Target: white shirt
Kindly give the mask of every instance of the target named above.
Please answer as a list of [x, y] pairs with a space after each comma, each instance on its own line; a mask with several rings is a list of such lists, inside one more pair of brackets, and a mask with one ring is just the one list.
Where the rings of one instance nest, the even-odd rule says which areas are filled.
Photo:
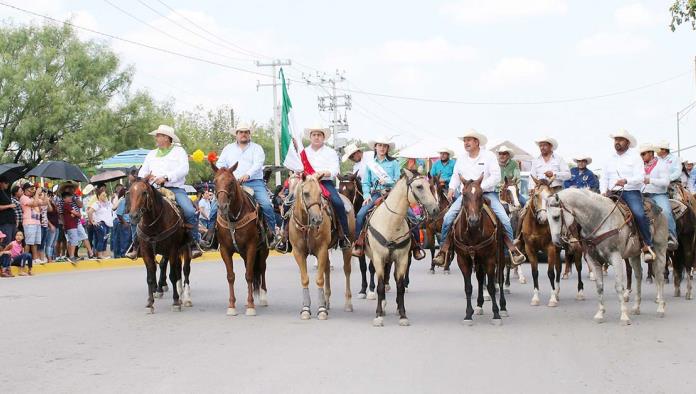
[[460, 176], [467, 180], [477, 180], [483, 173], [483, 179], [481, 185], [483, 192], [491, 192], [495, 191], [496, 185], [500, 182], [501, 176], [500, 167], [495, 154], [481, 147], [478, 156], [472, 159], [467, 152], [463, 157], [457, 159], [449, 185], [449, 189], [457, 190], [461, 185]]
[[663, 194], [667, 193], [667, 189], [670, 183], [669, 176], [669, 168], [666, 162], [662, 161], [658, 159], [656, 166], [654, 167], [649, 175], [646, 173], [645, 177], [649, 178], [650, 183], [644, 185], [642, 192], [644, 193]]
[[620, 155], [616, 152], [612, 154], [605, 164], [602, 175], [600, 178], [600, 193], [604, 193], [608, 190], [620, 190], [620, 186], [615, 186], [617, 180], [622, 179], [626, 179], [627, 183], [622, 190], [628, 191], [637, 190], [641, 190], [643, 185], [644, 173], [644, 168], [643, 161], [635, 150], [629, 148], [627, 151]]
[[551, 179], [545, 176], [545, 171], [550, 171], [554, 174], [555, 178], [550, 186], [553, 187], [562, 186], [564, 181], [570, 179], [571, 175], [569, 167], [563, 158], [553, 152], [551, 156], [547, 162], [541, 155], [532, 161], [530, 174], [538, 179]]
[[138, 176], [142, 178], [151, 174], [157, 177], [167, 177], [168, 181], [163, 185], [166, 187], [182, 187], [185, 183], [185, 179], [189, 171], [189, 159], [187, 154], [181, 146], [174, 146], [170, 152], [165, 157], [156, 157], [157, 149], [150, 151], [147, 155], [142, 166], [139, 171]]
[[338, 175], [340, 171], [339, 160], [337, 153], [331, 148], [326, 145], [322, 145], [322, 147], [315, 151], [310, 145], [304, 149], [308, 160], [312, 167], [317, 172], [329, 172], [330, 176], [321, 178], [324, 180], [328, 180], [332, 179]]
[[198, 205], [200, 214], [203, 219], [208, 220], [210, 219], [211, 204], [209, 200], [204, 198], [203, 198], [199, 201]]
[[374, 151], [365, 151], [360, 162], [354, 163], [352, 171], [353, 174], [357, 173], [360, 179], [366, 179], [367, 166], [367, 162], [374, 159]]
[[89, 207], [94, 210], [93, 217], [94, 221], [98, 223], [103, 221], [108, 227], [113, 227], [113, 212], [111, 203], [108, 201], [104, 202], [96, 201]]
[[668, 169], [669, 178], [670, 182], [679, 180], [682, 172], [682, 167], [680, 159], [672, 153], [668, 153], [664, 158], [657, 156], [659, 161], [661, 161], [665, 163]]
[[238, 166], [234, 172], [235, 178], [240, 178], [245, 175], [248, 175], [250, 180], [259, 179], [263, 179], [263, 167], [265, 160], [265, 154], [261, 146], [253, 142], [249, 142], [243, 150], [237, 142], [226, 145], [216, 163], [218, 168], [231, 168], [237, 162]]

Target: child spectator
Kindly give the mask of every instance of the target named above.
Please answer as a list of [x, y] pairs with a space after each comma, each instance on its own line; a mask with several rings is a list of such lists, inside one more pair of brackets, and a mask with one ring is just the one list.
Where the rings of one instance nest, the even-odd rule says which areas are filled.
[[63, 198], [63, 217], [64, 229], [68, 242], [67, 260], [75, 266], [77, 259], [76, 251], [81, 242], [83, 243], [87, 250], [90, 259], [93, 259], [93, 252], [86, 233], [80, 221], [81, 217], [80, 210], [76, 209], [72, 206], [73, 196], [71, 192], [64, 192], [62, 196]]
[[[0, 253], [3, 258], [3, 277], [12, 277], [9, 267], [11, 265], [15, 265], [19, 267], [19, 275], [22, 276], [32, 275], [32, 267], [33, 263], [31, 254], [24, 252], [24, 232], [18, 231], [15, 236], [15, 240], [6, 246]], [[5, 238], [5, 234], [2, 234], [1, 238]], [[11, 264], [6, 262], [11, 261]]]

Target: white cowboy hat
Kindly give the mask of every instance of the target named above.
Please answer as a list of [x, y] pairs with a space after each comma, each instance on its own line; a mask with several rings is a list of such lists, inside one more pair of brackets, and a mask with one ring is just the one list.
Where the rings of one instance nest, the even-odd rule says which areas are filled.
[[641, 154], [648, 151], [653, 151], [653, 152], [658, 148], [654, 145], [649, 143], [641, 143], [639, 147], [639, 153], [641, 153]]
[[485, 146], [487, 142], [488, 141], [486, 136], [478, 132], [474, 129], [468, 129], [462, 136], [458, 137], [461, 141], [465, 140], [463, 139], [468, 137], [472, 138], [476, 138], [479, 142], [480, 147], [481, 146]]
[[244, 122], [240, 122], [234, 130], [235, 134], [239, 131], [249, 131], [250, 133], [254, 131], [253, 127], [248, 123]]
[[573, 161], [577, 163], [578, 162], [583, 160], [587, 162], [587, 166], [588, 165], [592, 163], [592, 159], [590, 156], [586, 155], [580, 155], [573, 158]]
[[655, 144], [654, 143], [654, 147], [657, 149], [663, 149], [668, 150], [670, 149], [670, 145], [669, 141], [665, 140], [662, 140]]
[[319, 131], [323, 133], [325, 137], [325, 140], [329, 138], [331, 134], [331, 133], [330, 129], [324, 126], [319, 123], [315, 123], [315, 124], [309, 127], [304, 129], [304, 138], [309, 139], [311, 132], [315, 131]]
[[376, 143], [377, 144], [382, 144], [389, 145], [389, 150], [393, 151], [395, 148], [395, 144], [390, 137], [388, 137], [381, 135], [383, 136], [378, 136], [374, 139], [370, 140], [368, 144], [370, 147], [374, 147]]
[[514, 157], [515, 153], [513, 150], [505, 145], [501, 145], [497, 150], [496, 154], [497, 153], [501, 153], [506, 152], [510, 155], [510, 158]]
[[173, 143], [180, 143], [180, 141], [178, 137], [175, 133], [175, 131], [173, 127], [166, 125], [161, 125], [155, 130], [150, 132], [149, 135], [153, 135], [154, 136], [158, 134], [160, 134], [168, 136], [172, 139]]
[[349, 144], [345, 149], [344, 147], [344, 153], [342, 157], [342, 162], [346, 162], [354, 153], [358, 151], [362, 151], [362, 149], [361, 148], [357, 146], [357, 144], [353, 142], [353, 143]]
[[629, 141], [629, 146], [630, 148], [634, 148], [637, 144], [637, 139], [626, 130], [622, 129], [617, 132], [609, 135], [612, 139], [619, 138], [623, 138]]
[[450, 158], [452, 158], [454, 155], [454, 151], [448, 148], [444, 147], [439, 149], [438, 148], [438, 153], [448, 153]]
[[90, 184], [89, 184], [82, 190], [82, 194], [85, 195], [87, 195], [94, 191], [95, 189], [94, 185]]
[[542, 137], [534, 142], [538, 145], [543, 142], [549, 143], [552, 147], [553, 150], [556, 150], [558, 146], [558, 142], [554, 138], [546, 136]]

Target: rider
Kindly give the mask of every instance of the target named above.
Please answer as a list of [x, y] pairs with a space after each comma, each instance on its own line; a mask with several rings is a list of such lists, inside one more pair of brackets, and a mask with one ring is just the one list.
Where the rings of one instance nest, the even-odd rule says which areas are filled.
[[358, 145], [354, 143], [352, 143], [344, 149], [344, 154], [342, 157], [342, 162], [345, 162], [349, 160], [353, 162], [352, 173], [357, 175], [361, 180], [365, 179], [367, 170], [366, 163], [374, 158], [374, 152], [370, 151], [365, 151], [357, 146]]
[[563, 183], [563, 188], [570, 188], [589, 189], [596, 192], [599, 188], [598, 178], [587, 166], [592, 163], [592, 158], [589, 156], [579, 156], [572, 159], [576, 163], [576, 167], [571, 168], [570, 171], [571, 177]]
[[[501, 172], [501, 180], [496, 188], [499, 192], [504, 185], [506, 179], [511, 183], [517, 186], [519, 192], [520, 181], [520, 170], [519, 163], [512, 159], [514, 156], [514, 151], [510, 148], [502, 144], [497, 150], [498, 162]], [[518, 198], [522, 206], [526, 205], [526, 200], [522, 194], [518, 192]]]
[[644, 210], [642, 195], [640, 191], [643, 186], [645, 172], [643, 162], [633, 149], [637, 143], [636, 138], [625, 130], [610, 135], [614, 140], [615, 153], [611, 155], [603, 167], [603, 175], [600, 179], [600, 192], [605, 195], [614, 192], [618, 193], [620, 199], [624, 201], [631, 211], [637, 223], [643, 242], [642, 253], [644, 262], [653, 262], [656, 256], [652, 248], [653, 244], [649, 221]]
[[451, 149], [445, 148], [441, 148], [438, 152], [440, 156], [440, 159], [434, 163], [430, 171], [430, 176], [433, 177], [438, 176], [440, 180], [446, 184], [449, 184], [456, 164], [456, 159], [453, 159], [452, 157], [454, 153]]
[[235, 163], [239, 164], [233, 174], [241, 185], [251, 188], [264, 216], [267, 227], [269, 236], [276, 235], [269, 244], [269, 248], [274, 248], [279, 232], [276, 223], [273, 207], [265, 184], [263, 180], [263, 166], [265, 159], [265, 154], [262, 147], [251, 140], [251, 134], [253, 131], [253, 127], [247, 123], [239, 123], [235, 129], [235, 137], [236, 141], [225, 146], [220, 155], [216, 164], [218, 168], [231, 168]]
[[[504, 240], [510, 252], [511, 260], [516, 264], [521, 264], [525, 259], [524, 255], [512, 244], [513, 235], [510, 220], [503, 207], [495, 190], [496, 186], [500, 180], [500, 169], [494, 153], [480, 147], [488, 142], [486, 136], [471, 129], [459, 138], [463, 141], [466, 154], [457, 161], [449, 187], [448, 198], [452, 198], [455, 192], [461, 185], [460, 176], [466, 179], [477, 179], [483, 174], [481, 186], [485, 198], [489, 201], [489, 205], [504, 228]], [[449, 248], [450, 239], [447, 235], [449, 230], [461, 209], [463, 196], [460, 195], [450, 207], [444, 217], [441, 233], [444, 241], [437, 255], [433, 260], [433, 264], [444, 265]]]
[[[668, 141], [662, 140], [655, 145], [657, 155], [659, 160], [665, 162], [668, 168], [669, 172], [669, 182], [679, 182], [681, 178], [681, 162], [678, 156], [670, 152], [670, 145]], [[688, 185], [684, 185], [685, 187]]]
[[161, 125], [149, 134], [154, 136], [157, 149], [151, 150], [147, 155], [138, 173], [138, 177], [145, 178], [157, 185], [165, 187], [174, 193], [177, 205], [182, 209], [185, 222], [191, 226], [189, 231], [191, 236], [191, 258], [197, 258], [203, 254], [198, 243], [200, 236], [198, 230], [196, 211], [192, 201], [182, 187], [189, 170], [189, 159], [187, 153], [180, 145], [180, 141], [172, 127], [167, 125]]
[[655, 147], [650, 144], [640, 144], [640, 154], [643, 161], [645, 174], [644, 179], [644, 185], [642, 189], [643, 196], [650, 199], [655, 204], [659, 206], [667, 219], [669, 232], [668, 245], [668, 250], [676, 250], [678, 245], [677, 236], [676, 224], [667, 192], [669, 184], [669, 168], [666, 162], [658, 159], [655, 155]]

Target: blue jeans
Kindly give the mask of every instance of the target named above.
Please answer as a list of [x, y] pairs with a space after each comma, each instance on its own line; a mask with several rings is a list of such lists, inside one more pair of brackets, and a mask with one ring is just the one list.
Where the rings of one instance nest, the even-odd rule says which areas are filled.
[[51, 260], [55, 258], [55, 248], [58, 237], [59, 231], [57, 227], [53, 229], [49, 227], [47, 231], [46, 244], [45, 248], [45, 252], [47, 259], [51, 259]]
[[122, 257], [126, 252], [131, 242], [131, 227], [130, 223], [121, 224], [118, 220], [115, 220], [114, 225], [112, 229], [112, 238], [116, 239], [113, 251], [115, 257]]
[[246, 182], [242, 185], [254, 189], [254, 196], [260, 207], [266, 222], [269, 228], [275, 231], [276, 223], [273, 207], [265, 184], [262, 179], [254, 179]]
[[28, 253], [23, 253], [13, 258], [8, 255], [1, 255], [1, 262], [2, 268], [8, 268], [12, 265], [20, 267], [24, 267], [26, 265], [31, 269], [33, 265], [32, 255]]
[[647, 193], [643, 195], [651, 200], [655, 204], [661, 208], [664, 214], [667, 218], [668, 224], [668, 229], [671, 236], [676, 239], [677, 235], [676, 223], [673, 215], [671, 206], [668, 195], [666, 193], [658, 194]]
[[41, 243], [38, 248], [39, 253], [40, 252], [45, 252], [47, 241], [48, 226], [44, 227], [43, 225], [41, 228]]
[[527, 202], [527, 199], [523, 194], [519, 193], [518, 195], [518, 199], [522, 207], [526, 206]]
[[0, 224], [0, 231], [5, 234], [5, 238], [0, 242], [0, 246], [4, 246], [8, 244], [12, 241], [14, 240], [14, 238], [16, 230], [16, 224], [14, 223], [10, 223], [8, 224]]
[[95, 232], [95, 236], [94, 241], [95, 239], [94, 247], [97, 252], [102, 252], [106, 251], [108, 236], [111, 229], [103, 222], [101, 222], [94, 226]]
[[343, 230], [343, 234], [347, 236], [349, 235], [348, 231], [349, 231], [347, 216], [343, 202], [338, 193], [332, 180], [322, 180], [321, 183], [330, 193], [330, 200], [335, 211], [337, 215], [340, 225]]
[[382, 195], [379, 193], [372, 193], [370, 202], [362, 206], [357, 214], [356, 222], [355, 235], [356, 240], [363, 227], [368, 213], [368, 211], [375, 205], [375, 201]]
[[[486, 192], [482, 195], [489, 200], [491, 209], [503, 226], [506, 235], [511, 241], [513, 238], [513, 232], [510, 220], [504, 208], [499, 199], [498, 193], [494, 192]], [[445, 215], [443, 220], [443, 224], [441, 232], [441, 236], [444, 241], [454, 221], [462, 208], [462, 201], [463, 197], [460, 195], [451, 206]]]
[[190, 232], [192, 239], [197, 242], [200, 240], [200, 236], [197, 225], [198, 221], [195, 208], [191, 200], [184, 189], [175, 187], [168, 188], [175, 194], [175, 199], [177, 204], [182, 210], [184, 215], [184, 219], [186, 223], [192, 225]]
[[621, 198], [628, 206], [632, 213], [638, 225], [642, 238], [646, 245], [651, 246], [653, 245], [650, 230], [650, 226], [644, 210], [642, 192], [635, 190], [630, 191], [623, 191]]

